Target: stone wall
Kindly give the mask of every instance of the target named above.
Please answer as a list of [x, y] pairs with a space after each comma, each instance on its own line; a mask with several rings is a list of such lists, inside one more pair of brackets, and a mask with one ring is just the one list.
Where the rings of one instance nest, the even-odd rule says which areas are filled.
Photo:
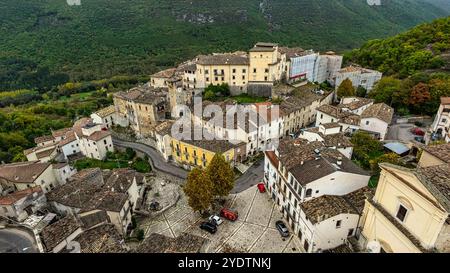
[[272, 87], [274, 87], [270, 84], [249, 84], [247, 88], [247, 92], [250, 96], [267, 97], [271, 97], [272, 95]]

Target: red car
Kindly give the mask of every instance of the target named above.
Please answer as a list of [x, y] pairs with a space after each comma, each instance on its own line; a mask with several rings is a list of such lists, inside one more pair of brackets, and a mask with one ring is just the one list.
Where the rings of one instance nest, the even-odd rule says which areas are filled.
[[264, 183], [261, 183], [257, 184], [258, 189], [260, 193], [262, 193], [266, 192], [265, 184]]
[[414, 135], [423, 136], [425, 135], [425, 132], [419, 128], [413, 128], [411, 131]]
[[231, 221], [236, 221], [238, 217], [238, 212], [232, 211], [226, 208], [222, 208], [220, 212], [220, 216], [227, 219]]

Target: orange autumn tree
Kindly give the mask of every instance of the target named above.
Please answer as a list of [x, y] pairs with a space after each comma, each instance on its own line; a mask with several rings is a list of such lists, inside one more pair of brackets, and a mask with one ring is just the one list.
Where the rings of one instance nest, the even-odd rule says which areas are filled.
[[428, 85], [424, 83], [419, 83], [413, 87], [410, 96], [409, 103], [414, 107], [419, 107], [424, 103], [430, 101], [431, 97], [430, 90]]

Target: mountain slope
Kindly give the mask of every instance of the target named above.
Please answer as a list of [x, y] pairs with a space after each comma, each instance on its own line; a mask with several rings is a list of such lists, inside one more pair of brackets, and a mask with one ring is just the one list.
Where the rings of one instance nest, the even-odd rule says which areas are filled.
[[369, 6], [365, 0], [225, 0], [81, 0], [81, 6], [68, 6], [64, 0], [43, 0], [39, 1], [19, 0], [0, 0], [2, 15], [0, 19], [0, 89], [17, 89], [31, 84], [25, 84], [27, 78], [37, 78], [36, 74], [43, 75], [49, 86], [65, 80], [69, 75], [72, 80], [94, 79], [120, 74], [146, 74], [154, 71], [159, 67], [169, 66], [202, 52], [241, 50], [251, 47], [256, 41], [274, 41], [286, 45], [297, 45], [307, 48], [341, 50], [347, 50], [358, 46], [367, 40], [395, 34], [419, 23], [446, 15], [445, 11], [421, 0], [382, 0], [382, 6]]
[[347, 55], [347, 59], [358, 64], [379, 70], [389, 75], [393, 74], [403, 78], [412, 75], [417, 72], [445, 72], [449, 73], [450, 69], [450, 17], [446, 17], [424, 24], [418, 26], [398, 35], [385, 39], [372, 40], [366, 43], [360, 48], [354, 50]]

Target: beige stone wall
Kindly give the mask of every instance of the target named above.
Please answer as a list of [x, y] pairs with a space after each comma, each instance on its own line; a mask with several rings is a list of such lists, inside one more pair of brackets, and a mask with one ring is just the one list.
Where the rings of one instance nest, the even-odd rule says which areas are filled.
[[445, 162], [436, 157], [424, 150], [423, 151], [423, 152], [420, 159], [418, 163], [420, 165], [418, 166], [425, 167], [434, 166], [442, 164], [445, 164]]

